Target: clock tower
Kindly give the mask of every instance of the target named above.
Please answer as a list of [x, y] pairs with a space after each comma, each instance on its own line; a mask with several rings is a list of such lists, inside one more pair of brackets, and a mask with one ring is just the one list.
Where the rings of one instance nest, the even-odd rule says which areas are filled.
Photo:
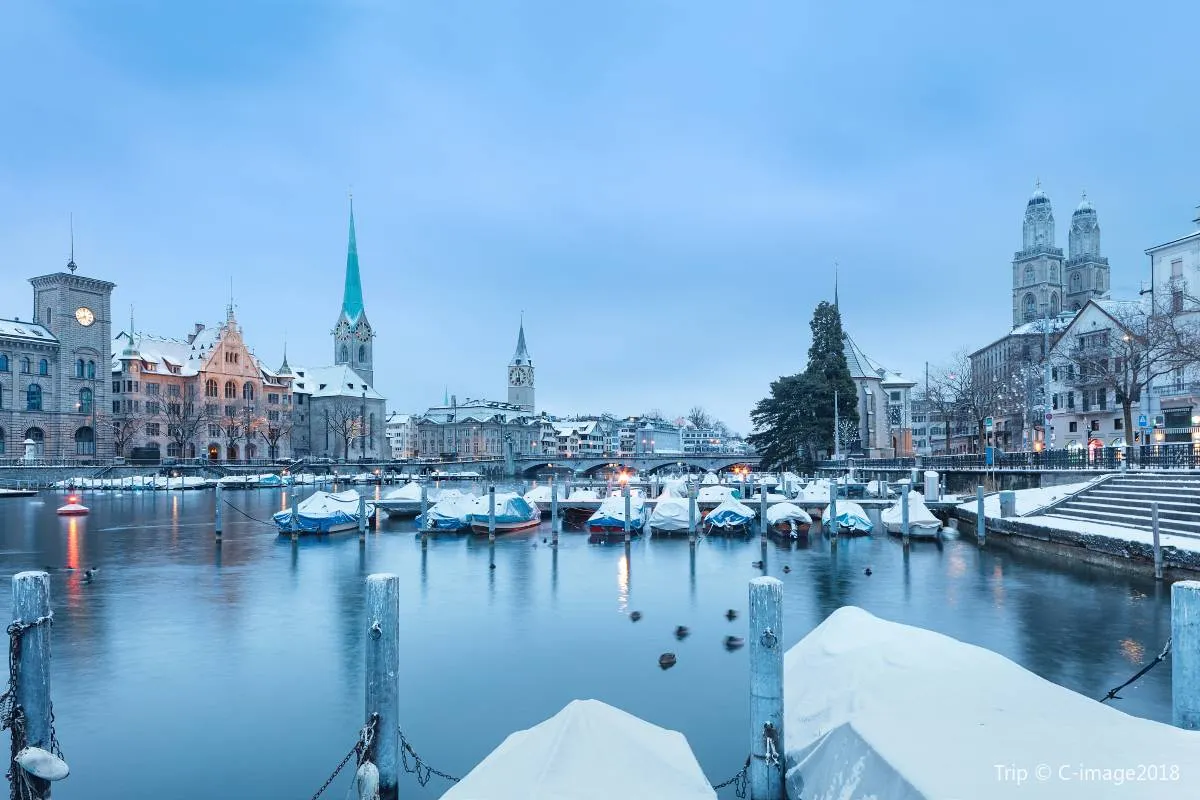
[[368, 385], [373, 385], [373, 344], [374, 334], [365, 314], [356, 241], [353, 207], [351, 199], [348, 249], [343, 304], [336, 324], [332, 332], [334, 343], [334, 365], [349, 365]]
[[508, 402], [531, 414], [535, 413], [534, 388], [534, 368], [527, 350], [522, 318], [520, 326], [516, 351], [508, 367]]

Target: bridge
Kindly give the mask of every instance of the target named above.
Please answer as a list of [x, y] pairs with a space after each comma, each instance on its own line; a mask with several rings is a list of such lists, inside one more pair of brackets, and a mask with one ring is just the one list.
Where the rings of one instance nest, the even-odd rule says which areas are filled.
[[499, 472], [522, 477], [532, 477], [540, 472], [555, 471], [569, 471], [577, 475], [593, 475], [606, 469], [633, 469], [644, 475], [668, 471], [702, 471], [721, 472], [744, 466], [752, 470], [757, 469], [760, 462], [757, 456], [730, 454], [650, 454], [645, 455], [552, 457], [544, 455], [518, 455], [507, 460], [502, 458], [461, 459], [451, 462], [429, 461], [412, 462], [414, 466], [442, 469], [448, 471], [470, 470], [493, 475]]

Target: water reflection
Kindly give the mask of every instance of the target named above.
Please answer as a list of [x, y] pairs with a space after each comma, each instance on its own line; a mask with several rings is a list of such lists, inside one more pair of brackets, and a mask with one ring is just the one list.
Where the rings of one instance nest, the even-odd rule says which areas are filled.
[[618, 607], [618, 611], [625, 612], [628, 607], [630, 585], [629, 564], [629, 556], [627, 552], [618, 559], [617, 566], [617, 579], [618, 593], [617, 597]]

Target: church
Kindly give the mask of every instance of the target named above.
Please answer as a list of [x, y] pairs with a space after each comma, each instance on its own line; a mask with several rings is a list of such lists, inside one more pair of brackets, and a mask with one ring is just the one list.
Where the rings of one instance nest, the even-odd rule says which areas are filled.
[[386, 399], [374, 389], [373, 349], [375, 334], [365, 312], [352, 202], [342, 307], [332, 332], [333, 364], [326, 366], [289, 366], [286, 357], [276, 374], [282, 378], [291, 378], [294, 401], [291, 437], [292, 451], [297, 457], [327, 457], [350, 461], [388, 459], [391, 453], [385, 435]]

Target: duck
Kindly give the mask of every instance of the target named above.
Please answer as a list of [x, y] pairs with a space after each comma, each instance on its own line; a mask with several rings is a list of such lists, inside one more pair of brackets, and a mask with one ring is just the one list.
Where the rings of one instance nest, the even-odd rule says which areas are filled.
[[630, 617], [631, 621], [635, 622], [639, 621], [642, 617], [641, 611], [634, 611], [630, 613]]
[[760, 560], [752, 562], [752, 567], [759, 569], [763, 568], [764, 562]]
[[675, 629], [675, 634], [676, 638], [681, 640], [687, 637], [690, 632], [686, 626], [680, 625]]
[[791, 570], [790, 566], [786, 565], [782, 566], [782, 571], [785, 573], [789, 573]]
[[867, 576], [871, 576], [873, 573], [872, 568], [868, 567], [864, 570], [864, 574]]
[[726, 649], [733, 650], [741, 648], [744, 644], [744, 638], [730, 635], [725, 638], [724, 643]]
[[84, 572], [83, 582], [91, 582], [95, 575], [98, 571], [98, 569], [94, 567], [88, 567]]
[[728, 620], [732, 621], [737, 618], [737, 611], [733, 609], [728, 609], [725, 615]]
[[677, 658], [675, 654], [670, 652], [666, 652], [659, 656], [658, 662], [661, 669], [665, 670], [674, 666], [677, 662]]
[[496, 569], [496, 565], [493, 563], [489, 565], [489, 570], [494, 570]]

